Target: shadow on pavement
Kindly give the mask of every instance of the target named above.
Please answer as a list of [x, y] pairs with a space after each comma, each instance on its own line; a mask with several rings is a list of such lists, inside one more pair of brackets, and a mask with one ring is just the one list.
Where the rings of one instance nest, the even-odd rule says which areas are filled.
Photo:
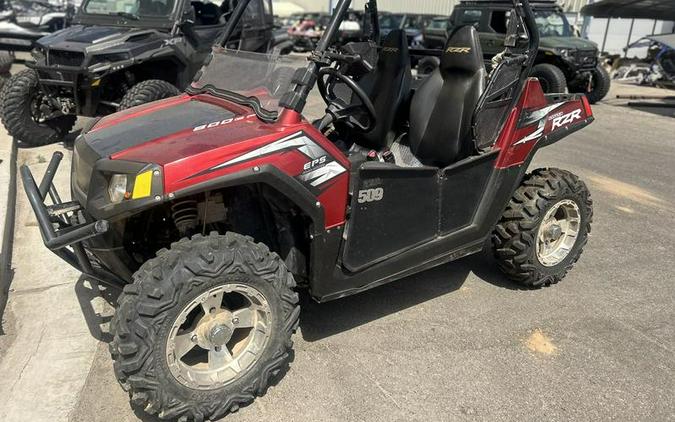
[[376, 288], [366, 292], [331, 302], [320, 304], [316, 303], [306, 294], [302, 295], [302, 310], [300, 324], [303, 338], [310, 343], [352, 329], [433, 299], [459, 290], [472, 272], [482, 280], [498, 287], [512, 290], [521, 289], [515, 284], [510, 282], [499, 271], [488, 253], [480, 253]]
[[[524, 288], [511, 282], [498, 270], [495, 262], [489, 253], [484, 252], [376, 288], [372, 290], [338, 300], [321, 304], [317, 303], [304, 291], [301, 295], [302, 310], [300, 324], [303, 339], [310, 342], [319, 340], [352, 329], [460, 289], [471, 273], [484, 281], [497, 287], [512, 290], [520, 290]], [[121, 291], [101, 285], [82, 276], [75, 285], [75, 291], [83, 314], [90, 332], [93, 337], [100, 341], [108, 343], [112, 340], [109, 327]], [[94, 304], [98, 297], [103, 298], [108, 305], [103, 313], [96, 311]]]
[[[65, 135], [65, 136], [61, 142], [64, 148], [72, 151], [74, 144], [75, 139], [79, 136], [82, 130], [78, 129]], [[17, 147], [21, 149], [29, 149], [40, 148], [45, 145], [31, 145], [22, 141], [16, 140]]]

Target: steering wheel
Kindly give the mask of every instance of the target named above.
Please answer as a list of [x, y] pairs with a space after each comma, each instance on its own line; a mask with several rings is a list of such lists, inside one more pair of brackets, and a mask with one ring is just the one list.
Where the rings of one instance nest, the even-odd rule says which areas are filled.
[[[333, 117], [333, 122], [340, 121], [347, 121], [351, 125], [366, 133], [371, 131], [375, 128], [377, 119], [375, 108], [369, 97], [365, 92], [353, 79], [333, 68], [324, 68], [319, 71], [317, 83], [320, 92], [324, 100], [328, 105], [327, 113]], [[325, 79], [336, 79], [345, 84], [360, 100], [360, 104], [349, 104], [343, 99], [337, 96], [332, 88], [328, 90], [328, 85]], [[364, 124], [355, 117], [356, 110], [365, 110], [368, 115], [368, 123]]]

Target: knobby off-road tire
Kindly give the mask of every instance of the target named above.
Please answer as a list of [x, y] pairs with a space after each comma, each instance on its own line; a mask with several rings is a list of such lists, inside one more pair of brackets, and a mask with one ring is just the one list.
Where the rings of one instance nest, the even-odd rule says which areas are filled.
[[[292, 345], [292, 336], [298, 325], [300, 308], [293, 277], [277, 254], [273, 253], [263, 244], [256, 244], [250, 238], [232, 233], [220, 235], [214, 233], [207, 237], [195, 236], [190, 240], [184, 239], [172, 245], [170, 250], [161, 250], [156, 258], [145, 263], [134, 276], [134, 283], [126, 287], [119, 301], [119, 308], [112, 322], [113, 341], [110, 346], [116, 376], [124, 389], [129, 392], [132, 402], [152, 414], [158, 414], [160, 418], [187, 421], [215, 420], [264, 394], [271, 379], [288, 366]], [[166, 358], [167, 343], [178, 316], [201, 295], [208, 294], [225, 285], [253, 288], [263, 296], [270, 309], [269, 336], [255, 363], [224, 386], [213, 384], [211, 389], [189, 388], [172, 373]]]
[[0, 51], [0, 74], [5, 75], [9, 75], [10, 73], [11, 67], [15, 59], [14, 55], [7, 51]]
[[[560, 282], [579, 259], [586, 244], [591, 228], [593, 212], [591, 195], [586, 186], [578, 177], [567, 171], [552, 168], [536, 170], [525, 177], [521, 185], [514, 194], [493, 233], [492, 238], [493, 249], [500, 269], [512, 280], [530, 288], [549, 286]], [[559, 263], [543, 261], [538, 249], [539, 236], [546, 216], [557, 209], [562, 213], [566, 209], [573, 210], [571, 214], [577, 214], [578, 222], [566, 232], [571, 233], [577, 231], [576, 238], [568, 237], [569, 252], [559, 257]]]
[[42, 94], [39, 87], [37, 74], [33, 70], [27, 69], [12, 76], [5, 84], [0, 95], [1, 118], [6, 129], [11, 136], [29, 145], [34, 146], [44, 145], [61, 141], [66, 134], [70, 132], [76, 121], [76, 116], [70, 115], [64, 115], [41, 122], [35, 120], [32, 108], [34, 102], [39, 99]]
[[560, 68], [554, 65], [546, 63], [545, 63], [534, 66], [531, 72], [531, 76], [538, 78], [544, 92], [548, 94], [551, 93], [564, 93], [567, 88], [567, 83], [565, 75]]
[[591, 91], [586, 94], [588, 99], [591, 104], [595, 104], [605, 98], [609, 92], [611, 85], [611, 78], [609, 74], [606, 69], [602, 65], [598, 65], [592, 73], [592, 78], [593, 78]]
[[168, 82], [161, 80], [147, 80], [134, 85], [124, 96], [119, 105], [119, 110], [123, 110], [148, 103], [172, 97], [178, 95], [180, 92], [175, 86]]
[[3, 92], [4, 94], [4, 88], [7, 82], [11, 77], [11, 74], [7, 73], [3, 74], [0, 74], [0, 105], [2, 102], [4, 97]]

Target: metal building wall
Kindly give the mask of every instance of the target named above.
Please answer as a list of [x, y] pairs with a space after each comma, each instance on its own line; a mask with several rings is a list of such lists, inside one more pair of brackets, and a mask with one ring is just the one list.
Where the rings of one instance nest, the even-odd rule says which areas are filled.
[[[378, 8], [383, 11], [400, 12], [435, 13], [438, 14], [449, 14], [458, 0], [378, 0]], [[294, 3], [308, 11], [327, 11], [330, 3], [330, 0], [290, 0]], [[352, 0], [352, 7], [355, 9], [363, 9], [366, 0]], [[337, 0], [333, 0], [333, 4], [337, 4]]]
[[457, 1], [458, 0], [378, 0], [378, 8], [383, 11], [398, 12], [413, 12], [418, 13], [441, 14], [449, 15]]
[[[454, 6], [460, 0], [378, 0], [378, 6], [380, 10], [394, 12], [411, 12], [422, 13], [445, 14], [450, 14]], [[308, 11], [327, 11], [331, 0], [289, 0]], [[582, 7], [590, 2], [590, 0], [565, 0], [561, 2], [567, 11], [572, 12], [577, 12]], [[366, 0], [353, 0], [352, 2], [354, 9], [362, 9]], [[337, 0], [332, 0], [333, 4], [337, 3]]]

